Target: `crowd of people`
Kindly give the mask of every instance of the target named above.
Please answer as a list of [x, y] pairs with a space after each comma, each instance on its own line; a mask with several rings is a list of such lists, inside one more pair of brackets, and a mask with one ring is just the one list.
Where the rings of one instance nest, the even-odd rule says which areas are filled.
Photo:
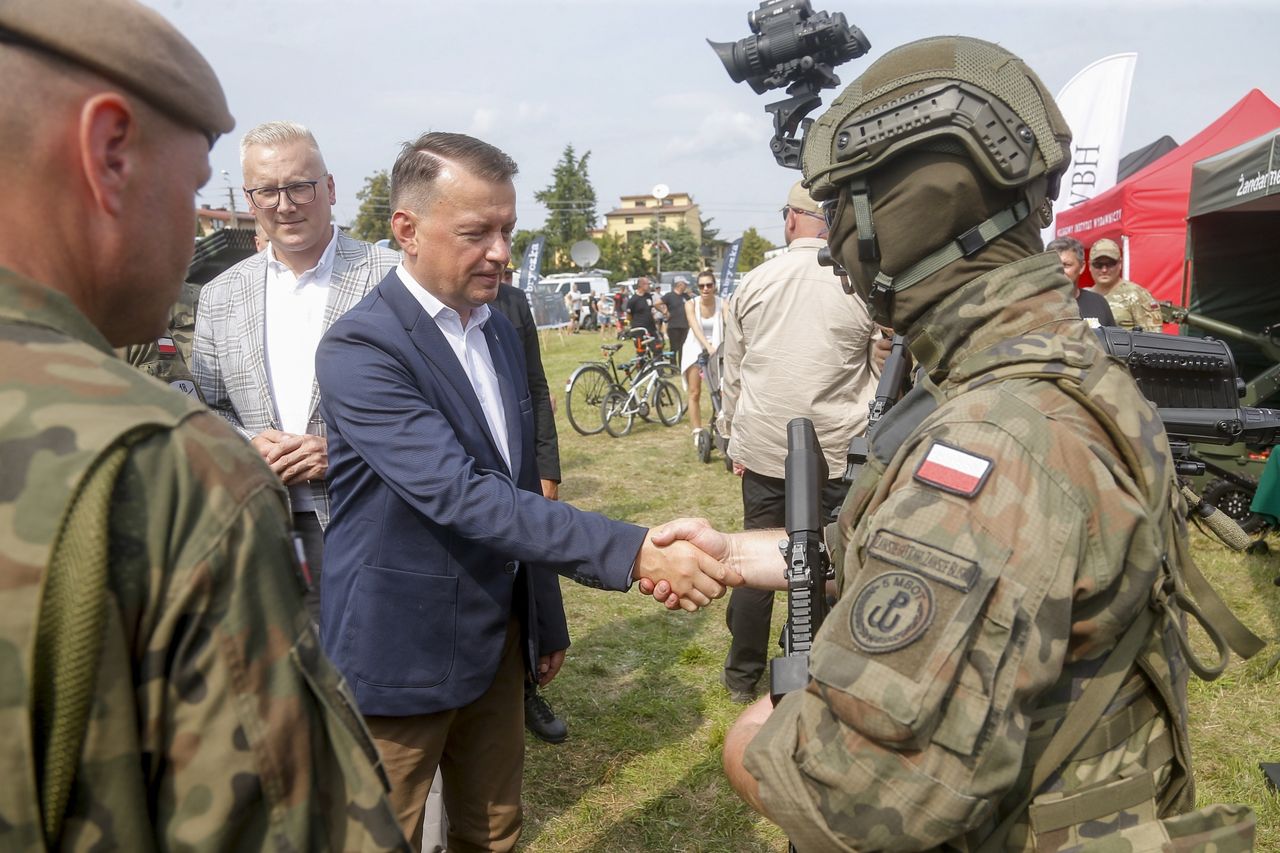
[[[789, 251], [752, 271], [727, 302], [709, 271], [655, 299], [645, 277], [613, 315], [656, 336], [661, 316], [699, 419], [699, 357], [723, 351], [720, 423], [741, 480], [744, 531], [726, 534], [695, 518], [648, 528], [562, 503], [554, 415], [528, 302], [509, 285], [517, 163], [474, 136], [433, 130], [404, 145], [389, 172], [393, 252], [348, 237], [332, 222], [337, 182], [307, 127], [282, 118], [250, 129], [241, 139], [242, 188], [265, 245], [203, 287], [195, 311], [190, 378], [156, 383], [118, 357], [115, 349], [154, 343], [155, 358], [172, 359], [174, 305], [194, 239], [191, 194], [209, 179], [209, 148], [235, 124], [214, 69], [162, 16], [130, 0], [0, 5], [0, 221], [0, 455], [7, 473], [0, 494], [0, 665], [14, 694], [0, 746], [12, 778], [0, 791], [0, 845], [7, 849], [513, 850], [520, 835], [525, 725], [553, 743], [567, 734], [537, 691], [560, 672], [570, 640], [560, 578], [607, 591], [638, 589], [669, 609], [698, 610], [732, 589], [724, 686], [744, 704], [759, 694], [773, 594], [788, 582], [777, 548], [784, 511], [785, 422], [800, 415], [814, 421], [832, 475], [822, 491], [837, 602], [811, 653], [809, 689], [749, 705], [724, 741], [724, 770], [745, 802], [783, 827], [800, 850], [1063, 849], [1085, 838], [1173, 820], [1193, 808], [1178, 600], [1151, 597], [1181, 586], [1190, 560], [1163, 427], [1120, 365], [1103, 357], [1062, 269], [1081, 247], [1045, 253], [1038, 233], [1069, 154], [1070, 131], [1034, 72], [1002, 48], [970, 38], [926, 39], [883, 54], [810, 129], [802, 176], [781, 208]], [[858, 478], [842, 477], [893, 332], [906, 337], [918, 370], [913, 388], [880, 424]], [[1102, 240], [1089, 253], [1096, 286], [1121, 324], [1153, 326], [1148, 293], [1121, 278], [1119, 246]], [[956, 86], [1020, 130], [994, 151], [941, 96]], [[934, 120], [902, 123], [904, 97]], [[77, 234], [77, 253], [48, 234]]]

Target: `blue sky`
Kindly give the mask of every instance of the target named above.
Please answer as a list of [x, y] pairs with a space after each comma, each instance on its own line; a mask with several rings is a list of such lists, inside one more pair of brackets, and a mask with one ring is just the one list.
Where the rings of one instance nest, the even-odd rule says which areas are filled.
[[[509, 2], [414, 0], [144, 0], [174, 22], [208, 57], [223, 82], [238, 128], [212, 151], [213, 178], [201, 197], [215, 205], [225, 204], [228, 186], [239, 187], [238, 135], [264, 120], [291, 119], [308, 125], [318, 138], [338, 188], [337, 219], [349, 223], [357, 207], [355, 196], [369, 173], [391, 165], [401, 143], [429, 129], [468, 132], [494, 143], [516, 158], [519, 228], [538, 228], [546, 215], [532, 194], [545, 186], [566, 142], [591, 153], [590, 170], [601, 213], [617, 205], [618, 195], [648, 192], [658, 182], [691, 194], [727, 239], [752, 226], [774, 242], [782, 240], [778, 210], [797, 174], [777, 167], [767, 147], [773, 129], [763, 107], [779, 95], [757, 96], [746, 84], [733, 84], [704, 40], [730, 41], [749, 35], [745, 17], [759, 2], [644, 0]], [[897, 44], [934, 34], [959, 33], [998, 42], [1023, 57], [1055, 92], [1088, 63], [1115, 52], [1138, 52], [1124, 149], [1126, 153], [1167, 133], [1182, 143], [1255, 87], [1280, 102], [1280, 62], [1272, 42], [1277, 16], [1263, 3], [1123, 2], [978, 2], [854, 3], [843, 0], [813, 0], [814, 8], [843, 13], [872, 41], [871, 54], [837, 69], [846, 84], [871, 60]]]

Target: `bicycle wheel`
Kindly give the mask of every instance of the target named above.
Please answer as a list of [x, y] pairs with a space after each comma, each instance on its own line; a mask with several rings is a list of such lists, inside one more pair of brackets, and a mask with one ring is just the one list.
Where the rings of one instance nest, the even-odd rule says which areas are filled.
[[604, 425], [601, 419], [601, 404], [609, 391], [613, 386], [612, 380], [607, 370], [600, 365], [588, 364], [578, 368], [567, 383], [565, 405], [567, 417], [572, 427], [581, 435], [593, 435], [603, 430]]
[[664, 379], [659, 379], [651, 392], [654, 408], [660, 421], [666, 426], [672, 426], [679, 421], [683, 413], [684, 404], [678, 387], [671, 381]]
[[635, 415], [627, 410], [629, 395], [619, 390], [613, 389], [605, 396], [600, 409], [600, 415], [604, 429], [613, 437], [618, 438], [626, 435], [631, 431]]

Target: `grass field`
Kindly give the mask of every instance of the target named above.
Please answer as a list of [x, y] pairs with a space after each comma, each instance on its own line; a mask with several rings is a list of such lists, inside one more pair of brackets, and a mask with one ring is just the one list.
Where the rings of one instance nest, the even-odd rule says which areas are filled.
[[[723, 779], [719, 754], [726, 730], [741, 709], [729, 701], [718, 680], [729, 637], [724, 625], [724, 600], [696, 614], [666, 612], [642, 595], [601, 592], [561, 581], [573, 640], [562, 674], [544, 693], [569, 723], [570, 739], [553, 747], [529, 737], [524, 789], [526, 822], [521, 848], [530, 851], [727, 851], [785, 851], [784, 836], [741, 804]], [[1280, 761], [1280, 668], [1274, 664], [1280, 632], [1280, 589], [1271, 582], [1280, 572], [1280, 553], [1263, 556], [1238, 555], [1197, 534], [1194, 549], [1203, 569], [1231, 605], [1270, 645], [1251, 662], [1236, 661], [1216, 683], [1191, 682], [1193, 746], [1201, 802], [1246, 802], [1258, 812], [1258, 851], [1280, 851], [1280, 799], [1265, 787], [1257, 762]], [[578, 506], [642, 524], [655, 524], [681, 515], [702, 515], [725, 531], [741, 528], [740, 482], [721, 465], [718, 453], [707, 466], [697, 461], [686, 419], [670, 429], [638, 420], [631, 436], [579, 436], [557, 413], [564, 480], [560, 497]], [[554, 397], [562, 404], [565, 380], [578, 362], [598, 357], [596, 333], [550, 334], [544, 338], [544, 362]], [[779, 598], [774, 620], [780, 628], [786, 604]]]

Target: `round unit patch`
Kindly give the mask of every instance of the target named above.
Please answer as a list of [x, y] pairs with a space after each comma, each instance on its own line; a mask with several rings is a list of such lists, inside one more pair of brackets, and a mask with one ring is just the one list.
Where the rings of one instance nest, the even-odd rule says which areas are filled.
[[877, 576], [867, 583], [857, 595], [851, 610], [850, 619], [852, 636], [863, 650], [875, 654], [898, 650], [919, 639], [932, 622], [935, 614], [934, 596], [927, 583], [917, 575], [902, 571], [890, 571]]

